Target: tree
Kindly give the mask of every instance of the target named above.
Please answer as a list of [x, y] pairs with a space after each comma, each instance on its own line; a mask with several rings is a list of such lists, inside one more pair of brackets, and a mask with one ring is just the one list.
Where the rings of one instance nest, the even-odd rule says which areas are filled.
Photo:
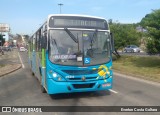
[[140, 23], [143, 28], [145, 28], [147, 31], [148, 38], [147, 42], [147, 46], [145, 47], [147, 47], [147, 51], [150, 53], [160, 53], [160, 9], [156, 10], [154, 10], [149, 14], [148, 14], [142, 19]]
[[136, 25], [132, 24], [124, 24], [116, 23], [112, 23], [110, 26], [111, 31], [114, 35], [115, 47], [117, 50], [120, 49], [121, 49], [128, 45], [133, 45], [131, 44], [138, 45], [139, 47], [141, 35], [136, 30]]

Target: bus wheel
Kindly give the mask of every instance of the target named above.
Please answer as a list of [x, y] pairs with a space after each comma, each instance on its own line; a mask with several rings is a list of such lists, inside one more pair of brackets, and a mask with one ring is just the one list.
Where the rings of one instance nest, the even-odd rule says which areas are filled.
[[45, 88], [41, 85], [41, 91], [42, 93], [46, 93], [46, 92]]
[[34, 76], [35, 75], [33, 71], [32, 72], [32, 76]]
[[52, 99], [58, 99], [59, 98], [58, 94], [52, 94], [50, 95]]

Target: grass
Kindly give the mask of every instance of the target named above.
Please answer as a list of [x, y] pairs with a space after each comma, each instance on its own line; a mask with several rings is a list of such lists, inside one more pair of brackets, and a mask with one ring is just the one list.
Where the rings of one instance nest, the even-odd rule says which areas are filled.
[[122, 57], [118, 59], [114, 58], [113, 65], [113, 69], [125, 74], [130, 75], [137, 77], [158, 82], [160, 82], [160, 57], [146, 57], [130, 56], [120, 56]]
[[4, 64], [0, 64], [0, 68], [6, 66]]

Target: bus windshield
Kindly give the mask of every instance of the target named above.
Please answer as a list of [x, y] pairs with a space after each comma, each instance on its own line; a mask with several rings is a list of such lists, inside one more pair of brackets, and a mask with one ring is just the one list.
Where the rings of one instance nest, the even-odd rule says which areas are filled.
[[109, 32], [103, 31], [99, 31], [77, 30], [69, 30], [63, 29], [65, 30], [50, 30], [49, 37], [50, 38], [49, 43], [49, 58], [52, 63], [57, 64], [63, 65], [82, 66], [87, 66], [92, 65], [103, 64], [109, 61], [111, 53], [110, 52], [110, 36]]

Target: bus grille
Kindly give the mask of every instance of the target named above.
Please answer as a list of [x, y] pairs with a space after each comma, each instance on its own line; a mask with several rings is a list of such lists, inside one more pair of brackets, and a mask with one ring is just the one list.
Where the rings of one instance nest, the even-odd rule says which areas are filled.
[[61, 70], [64, 72], [70, 75], [85, 75], [92, 74], [96, 74], [99, 73], [97, 72], [101, 70], [99, 70], [95, 69], [97, 70]]
[[[67, 78], [67, 81], [76, 81], [74, 82], [83, 81], [93, 81], [97, 80], [98, 74], [97, 75], [98, 71], [101, 71], [96, 69], [96, 70], [89, 69], [91, 70], [61, 70], [64, 72], [72, 76], [74, 76], [74, 78]], [[82, 79], [82, 77], [85, 77], [85, 80]]]
[[[86, 77], [86, 80], [94, 80], [98, 77]], [[80, 78], [69, 78], [69, 80], [83, 80]]]
[[72, 84], [75, 89], [86, 88], [91, 88], [96, 84], [94, 83], [90, 83], [88, 84]]

